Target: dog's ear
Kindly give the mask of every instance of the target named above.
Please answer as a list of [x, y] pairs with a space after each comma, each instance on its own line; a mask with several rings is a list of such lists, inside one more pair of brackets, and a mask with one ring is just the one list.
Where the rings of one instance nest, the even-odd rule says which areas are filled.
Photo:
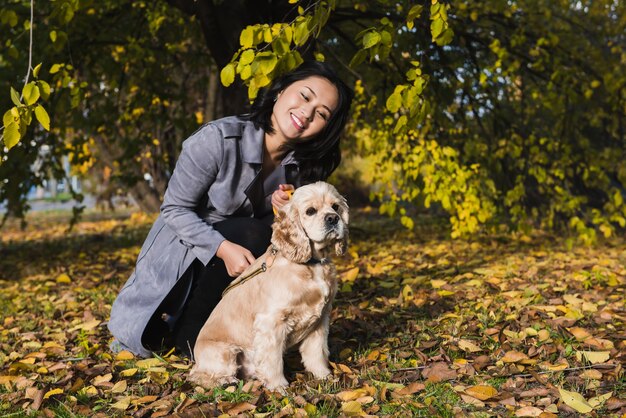
[[279, 209], [273, 224], [272, 244], [287, 258], [296, 263], [304, 263], [310, 260], [312, 256], [312, 251], [310, 241], [303, 228], [299, 216], [297, 207], [290, 202]]
[[346, 199], [342, 196], [340, 196], [339, 203], [341, 207], [340, 215], [342, 220], [344, 224], [345, 230], [344, 235], [340, 239], [336, 241], [335, 245], [335, 249], [336, 255], [340, 256], [344, 255], [347, 249], [348, 243], [349, 208]]

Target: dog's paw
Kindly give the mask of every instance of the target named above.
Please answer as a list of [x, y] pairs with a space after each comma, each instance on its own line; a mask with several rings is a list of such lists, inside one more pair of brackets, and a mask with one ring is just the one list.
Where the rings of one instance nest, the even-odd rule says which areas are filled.
[[315, 379], [320, 379], [320, 380], [329, 378], [332, 375], [331, 370], [327, 367], [316, 367], [318, 368], [308, 370], [314, 375]]
[[212, 375], [196, 370], [192, 369], [187, 379], [190, 382], [208, 389], [220, 386], [227, 384], [235, 383], [238, 381], [236, 377], [232, 376], [216, 376]]
[[286, 395], [286, 389], [289, 384], [287, 380], [283, 377], [279, 379], [264, 382], [264, 385], [268, 390], [280, 393], [282, 395]]

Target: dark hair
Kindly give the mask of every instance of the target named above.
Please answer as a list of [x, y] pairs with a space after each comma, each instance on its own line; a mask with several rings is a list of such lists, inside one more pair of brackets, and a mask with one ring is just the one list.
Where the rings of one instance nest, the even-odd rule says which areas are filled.
[[342, 81], [327, 63], [316, 61], [306, 61], [298, 67], [274, 80], [270, 86], [259, 93], [252, 106], [251, 112], [243, 117], [254, 122], [255, 127], [260, 128], [270, 134], [274, 132], [271, 119], [276, 96], [294, 82], [313, 76], [323, 77], [332, 83], [338, 91], [338, 104], [321, 133], [313, 140], [301, 143], [287, 143], [286, 147], [294, 152], [294, 158], [299, 162], [301, 179], [303, 184], [326, 179], [340, 163], [341, 157], [339, 145], [341, 133], [348, 119], [353, 93], [351, 89]]

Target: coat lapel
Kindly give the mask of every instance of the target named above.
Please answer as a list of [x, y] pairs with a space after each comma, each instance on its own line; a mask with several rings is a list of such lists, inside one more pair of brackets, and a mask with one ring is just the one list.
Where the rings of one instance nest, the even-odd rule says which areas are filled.
[[[251, 176], [251, 181], [243, 192], [250, 202], [255, 212], [263, 200], [263, 189], [261, 184], [262, 180], [261, 172], [263, 159], [263, 151], [264, 131], [261, 129], [254, 129], [253, 125], [249, 124], [243, 130], [241, 140], [241, 152], [243, 164], [249, 166], [245, 171], [247, 176]], [[242, 178], [244, 173], [242, 170]]]

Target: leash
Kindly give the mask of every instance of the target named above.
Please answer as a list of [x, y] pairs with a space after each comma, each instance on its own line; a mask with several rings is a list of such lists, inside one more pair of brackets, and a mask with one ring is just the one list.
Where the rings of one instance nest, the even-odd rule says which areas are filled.
[[[270, 255], [266, 259], [261, 265], [260, 267], [252, 271], [245, 276], [241, 276], [237, 278], [228, 285], [224, 290], [222, 294], [222, 298], [231, 290], [236, 287], [246, 282], [259, 274], [267, 271], [273, 264], [275, 260], [278, 249], [272, 244], [270, 251]], [[324, 265], [329, 263], [329, 258], [316, 259], [312, 258], [304, 264], [312, 265], [319, 264]]]
[[226, 294], [227, 292], [236, 287], [244, 283], [250, 279], [263, 272], [264, 272], [273, 265], [278, 250], [273, 244], [270, 251], [270, 255], [266, 259], [261, 265], [260, 267], [256, 269], [244, 276], [240, 276], [228, 285], [225, 289], [222, 294], [222, 299]]

